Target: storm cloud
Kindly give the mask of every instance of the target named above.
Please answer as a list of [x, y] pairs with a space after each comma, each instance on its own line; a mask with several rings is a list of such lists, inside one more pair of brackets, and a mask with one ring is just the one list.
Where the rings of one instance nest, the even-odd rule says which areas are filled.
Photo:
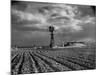
[[[48, 27], [52, 25], [55, 27], [55, 43], [59, 40], [76, 40], [91, 39], [95, 40], [95, 32], [96, 22], [95, 11], [91, 6], [83, 5], [78, 5], [64, 4], [48, 3], [36, 2], [18, 1], [12, 1], [11, 10], [11, 21], [12, 33], [12, 37], [13, 43], [11, 44], [27, 45], [31, 44], [30, 45], [34, 44], [34, 43], [30, 41], [34, 41], [34, 39], [38, 41], [38, 42], [36, 43], [41, 44], [46, 42], [49, 43], [49, 39], [47, 38], [50, 38], [49, 34]], [[19, 39], [21, 43], [22, 44], [19, 44]], [[27, 43], [23, 43], [26, 42], [27, 40]], [[21, 41], [24, 40], [26, 41]], [[41, 37], [41, 41], [40, 39]]]

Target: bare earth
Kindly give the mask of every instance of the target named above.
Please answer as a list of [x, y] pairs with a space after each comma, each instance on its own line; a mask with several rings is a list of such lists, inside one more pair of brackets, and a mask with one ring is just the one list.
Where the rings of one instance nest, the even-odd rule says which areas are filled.
[[41, 49], [35, 50], [31, 48], [20, 48], [17, 50], [12, 50], [11, 53], [11, 73], [12, 75], [25, 74], [39, 73], [54, 72], [70, 71], [82, 70], [86, 70], [95, 69], [96, 67], [96, 59], [95, 50], [96, 52], [95, 48], [73, 48], [57, 49], [53, 49], [43, 50]]

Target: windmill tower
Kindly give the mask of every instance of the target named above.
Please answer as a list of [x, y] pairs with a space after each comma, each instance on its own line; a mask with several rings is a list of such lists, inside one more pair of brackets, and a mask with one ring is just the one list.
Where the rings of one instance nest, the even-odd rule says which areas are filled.
[[53, 34], [54, 30], [54, 26], [49, 26], [49, 30], [51, 34], [50, 35], [51, 37], [50, 42], [50, 46], [49, 44], [50, 48], [53, 48], [54, 42], [54, 32]]

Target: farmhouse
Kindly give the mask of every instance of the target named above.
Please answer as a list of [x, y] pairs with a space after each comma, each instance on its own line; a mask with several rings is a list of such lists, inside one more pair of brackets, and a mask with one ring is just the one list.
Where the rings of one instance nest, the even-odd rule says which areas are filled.
[[86, 42], [82, 42], [70, 41], [72, 42], [68, 42], [64, 43], [63, 47], [71, 46], [72, 47], [81, 47], [86, 46], [85, 43]]

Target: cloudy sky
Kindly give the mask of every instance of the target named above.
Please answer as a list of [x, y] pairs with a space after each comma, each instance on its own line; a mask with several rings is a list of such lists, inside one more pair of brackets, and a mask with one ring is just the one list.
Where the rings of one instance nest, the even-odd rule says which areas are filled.
[[52, 25], [55, 27], [55, 32], [54, 30], [55, 38], [55, 44], [62, 43], [65, 41], [75, 41], [73, 40], [80, 41], [95, 41], [96, 25], [96, 19], [95, 10], [95, 6], [77, 5], [64, 4], [52, 3], [33, 2], [19, 1], [12, 1], [11, 6], [11, 39], [12, 45], [24, 46], [39, 45], [49, 45], [50, 39], [50, 32], [48, 31], [48, 27]]

